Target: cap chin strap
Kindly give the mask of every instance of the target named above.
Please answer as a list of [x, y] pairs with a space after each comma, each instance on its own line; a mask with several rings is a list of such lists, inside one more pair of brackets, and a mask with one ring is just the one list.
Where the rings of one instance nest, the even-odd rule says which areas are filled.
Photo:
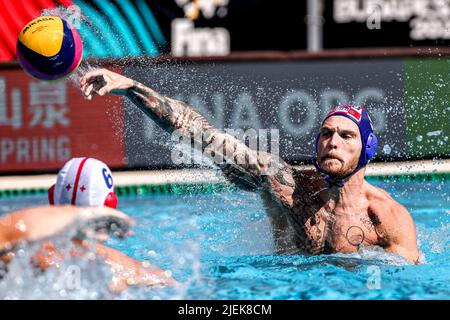
[[313, 163], [316, 169], [325, 179], [328, 185], [328, 189], [330, 189], [335, 186], [338, 188], [340, 188], [344, 187], [344, 183], [354, 174], [363, 167], [359, 162], [357, 166], [351, 173], [342, 178], [334, 178], [331, 176], [323, 172], [320, 168], [317, 162], [317, 158], [313, 158]]
[[328, 188], [331, 189], [332, 189], [333, 186], [336, 186], [338, 188], [342, 188], [344, 185], [344, 179], [334, 179], [330, 177], [332, 176], [326, 175], [325, 174], [325, 179], [328, 185]]

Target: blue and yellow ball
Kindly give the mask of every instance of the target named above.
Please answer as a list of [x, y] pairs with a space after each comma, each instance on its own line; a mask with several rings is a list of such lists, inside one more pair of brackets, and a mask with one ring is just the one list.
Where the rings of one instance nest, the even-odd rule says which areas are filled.
[[28, 23], [20, 32], [17, 43], [17, 55], [20, 64], [25, 71], [32, 76], [40, 80], [48, 81], [61, 79], [66, 77], [76, 70], [81, 63], [83, 48], [81, 39], [77, 31], [67, 22], [59, 17], [53, 16], [42, 16]]

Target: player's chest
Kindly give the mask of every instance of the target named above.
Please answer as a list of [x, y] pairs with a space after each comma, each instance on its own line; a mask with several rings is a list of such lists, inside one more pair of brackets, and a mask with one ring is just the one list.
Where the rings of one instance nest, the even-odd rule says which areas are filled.
[[363, 245], [377, 245], [378, 239], [375, 227], [368, 214], [363, 211], [356, 214], [337, 214], [331, 213], [323, 208], [321, 208], [314, 212], [305, 212], [297, 217], [302, 217], [303, 230], [306, 242], [315, 248], [310, 248], [312, 252], [320, 251], [329, 253], [336, 252], [348, 253], [357, 251]]
[[333, 217], [324, 223], [325, 227], [328, 228], [326, 238], [325, 236], [326, 246], [330, 252], [335, 252], [350, 253], [358, 250], [362, 246], [378, 245], [378, 238], [375, 227], [367, 214], [360, 214], [362, 215], [351, 216], [343, 218], [344, 217]]

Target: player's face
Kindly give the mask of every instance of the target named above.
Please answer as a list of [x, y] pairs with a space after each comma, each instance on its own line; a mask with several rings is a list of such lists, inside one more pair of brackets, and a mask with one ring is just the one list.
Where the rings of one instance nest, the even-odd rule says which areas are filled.
[[351, 173], [356, 167], [358, 163], [362, 146], [360, 133], [358, 127], [354, 122], [347, 118], [342, 116], [330, 116], [323, 124], [320, 131], [320, 136], [318, 144], [317, 157], [317, 161], [319, 166], [323, 172], [333, 177], [342, 178]]

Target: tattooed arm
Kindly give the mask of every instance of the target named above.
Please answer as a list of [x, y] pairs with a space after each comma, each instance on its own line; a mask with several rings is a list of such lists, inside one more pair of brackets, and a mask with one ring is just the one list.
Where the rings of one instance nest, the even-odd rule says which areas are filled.
[[90, 100], [95, 94], [102, 95], [109, 93], [127, 97], [148, 116], [156, 122], [161, 128], [170, 133], [175, 133], [183, 137], [194, 138], [199, 134], [203, 137], [200, 144], [202, 153], [208, 155], [213, 162], [221, 168], [227, 178], [240, 186], [253, 189], [262, 188], [273, 193], [286, 205], [291, 206], [294, 184], [291, 167], [280, 159], [267, 153], [250, 149], [245, 144], [234, 137], [215, 128], [206, 119], [187, 104], [164, 96], [138, 82], [105, 69], [99, 69], [86, 74], [81, 81], [81, 88], [86, 97]]

